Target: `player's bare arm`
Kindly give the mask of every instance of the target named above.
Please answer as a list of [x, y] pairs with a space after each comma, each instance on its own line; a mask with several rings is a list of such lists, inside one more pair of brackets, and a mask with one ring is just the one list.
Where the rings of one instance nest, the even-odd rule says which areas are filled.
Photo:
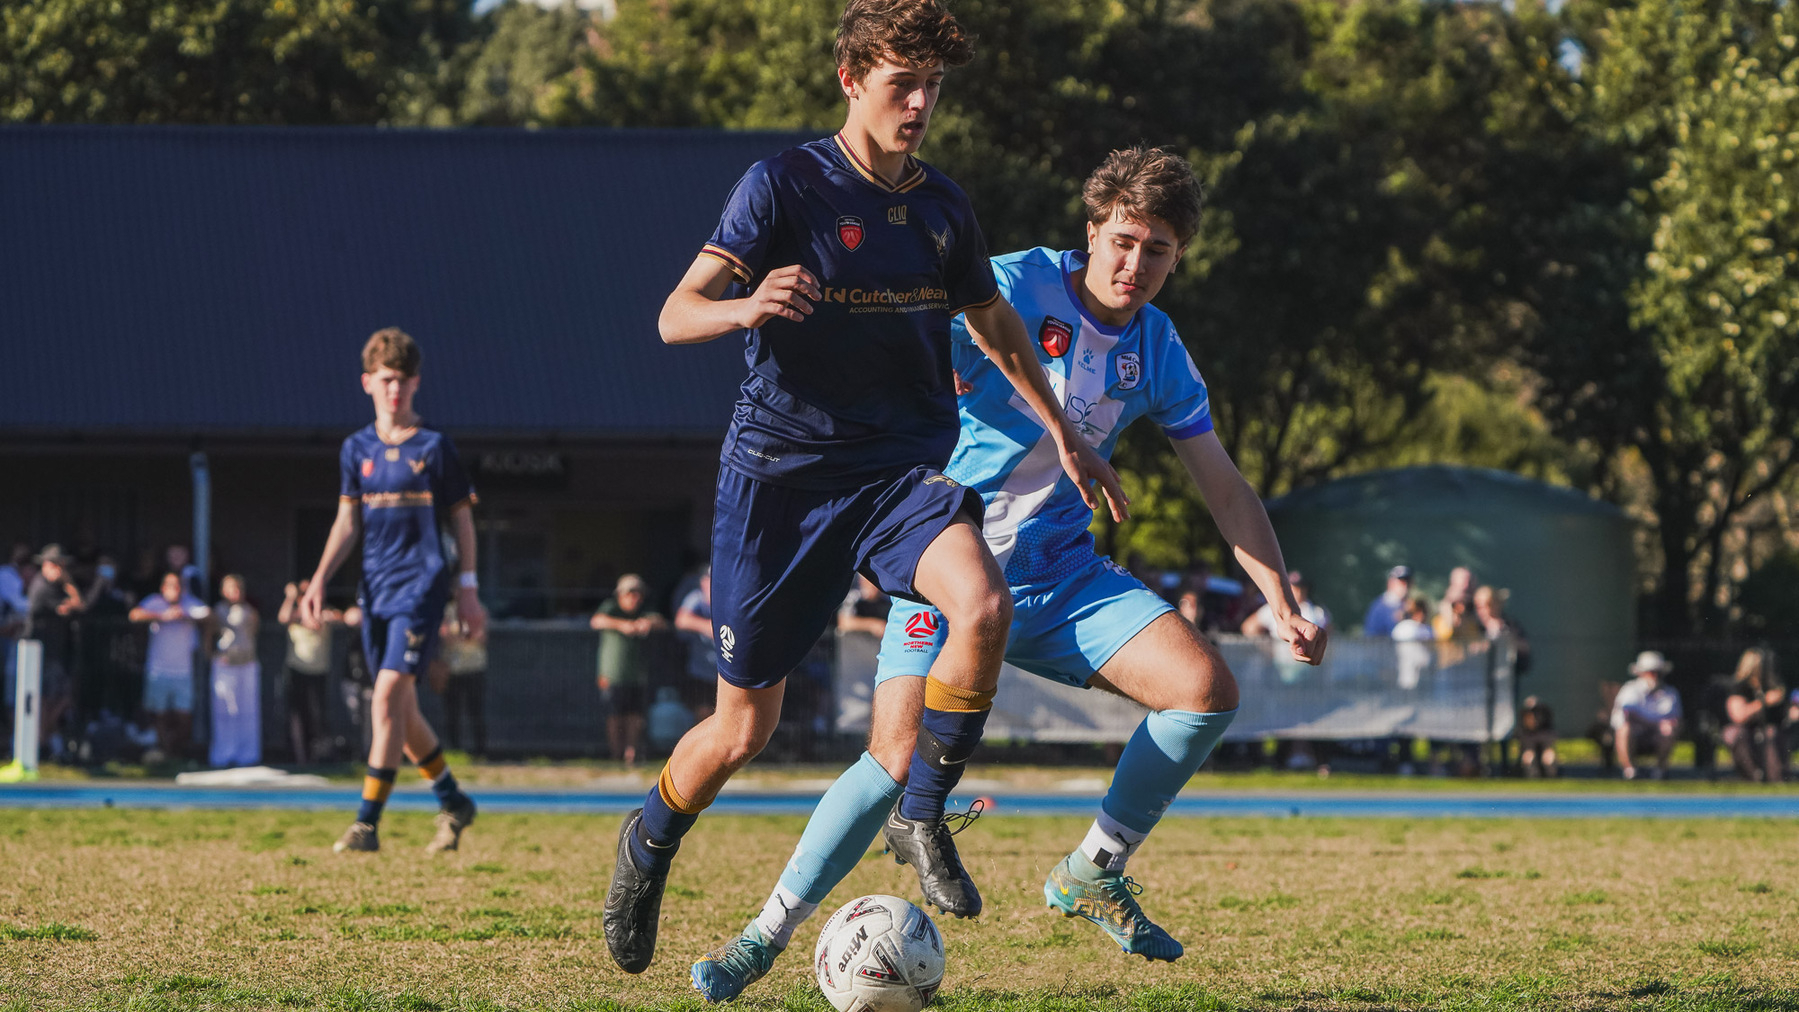
[[323, 608], [325, 588], [330, 578], [347, 559], [354, 549], [360, 530], [360, 504], [352, 500], [340, 499], [337, 513], [318, 566], [299, 602], [300, 620], [309, 628], [318, 629], [323, 627]]
[[484, 638], [487, 618], [484, 607], [480, 602], [474, 576], [476, 570], [477, 550], [475, 529], [472, 516], [472, 503], [464, 502], [453, 508], [450, 514], [451, 527], [456, 543], [461, 572], [456, 590], [457, 616], [468, 637], [479, 640]]
[[799, 264], [770, 270], [748, 297], [725, 300], [724, 295], [736, 278], [731, 266], [711, 255], [698, 256], [667, 300], [659, 318], [659, 331], [664, 342], [671, 345], [704, 343], [746, 329], [757, 329], [776, 317], [799, 323], [812, 313], [812, 301], [822, 298], [817, 280]]
[[970, 335], [981, 350], [999, 368], [1040, 419], [1056, 441], [1062, 466], [1091, 510], [1101, 505], [1091, 487], [1095, 481], [1100, 485], [1114, 521], [1121, 522], [1129, 517], [1128, 502], [1116, 472], [1076, 430], [1061, 410], [1033, 348], [1028, 334], [1015, 309], [1004, 298], [996, 298], [985, 307], [971, 308], [964, 313]]
[[1236, 559], [1269, 602], [1277, 626], [1268, 632], [1289, 643], [1295, 659], [1313, 665], [1321, 663], [1328, 633], [1302, 617], [1285, 574], [1286, 568], [1277, 539], [1260, 498], [1242, 476], [1215, 434], [1211, 431], [1185, 439], [1172, 440], [1177, 455], [1196, 483], [1221, 533], [1232, 547]]

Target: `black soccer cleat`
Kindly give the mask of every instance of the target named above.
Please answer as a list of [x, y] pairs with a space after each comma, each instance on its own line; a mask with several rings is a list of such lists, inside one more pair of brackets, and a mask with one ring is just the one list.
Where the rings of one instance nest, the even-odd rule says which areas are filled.
[[[979, 814], [978, 808], [966, 814], [949, 814], [935, 821], [909, 819], [902, 816], [896, 806], [883, 825], [883, 836], [888, 848], [900, 865], [912, 865], [916, 870], [924, 898], [943, 912], [959, 918], [972, 918], [981, 912], [982, 900], [978, 890], [962, 864], [952, 836]], [[957, 821], [961, 823], [953, 831], [950, 824]]]
[[647, 870], [639, 868], [630, 848], [630, 837], [642, 815], [641, 807], [630, 812], [620, 830], [616, 863], [603, 914], [603, 929], [611, 955], [619, 967], [628, 973], [637, 974], [648, 968], [653, 959], [658, 931], [660, 907], [669, 870]]

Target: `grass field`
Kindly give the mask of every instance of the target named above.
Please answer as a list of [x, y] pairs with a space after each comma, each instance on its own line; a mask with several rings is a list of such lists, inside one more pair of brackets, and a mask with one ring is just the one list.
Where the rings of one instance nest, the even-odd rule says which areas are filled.
[[[1047, 911], [1038, 892], [1045, 871], [1085, 829], [1082, 819], [986, 818], [961, 838], [989, 905], [980, 921], [944, 923], [950, 965], [940, 1006], [949, 1009], [1799, 1009], [1799, 851], [1790, 822], [1169, 820], [1134, 864], [1147, 907], [1188, 944], [1188, 956], [1172, 966], [1124, 958], [1090, 926]], [[617, 820], [572, 816], [486, 816], [470, 831], [461, 853], [426, 859], [427, 816], [390, 814], [382, 854], [350, 857], [330, 853], [342, 814], [287, 812], [8, 811], [0, 812], [0, 1009], [287, 1009], [404, 1010], [694, 1008], [685, 976], [690, 959], [740, 927], [764, 897], [802, 826], [797, 818], [711, 817], [689, 838], [671, 881], [657, 963], [636, 979], [613, 968], [599, 930]], [[808, 954], [822, 915], [800, 931], [794, 950], [735, 1008], [829, 1009], [810, 981]], [[833, 904], [869, 891], [916, 895], [908, 870], [871, 856], [833, 896]]]

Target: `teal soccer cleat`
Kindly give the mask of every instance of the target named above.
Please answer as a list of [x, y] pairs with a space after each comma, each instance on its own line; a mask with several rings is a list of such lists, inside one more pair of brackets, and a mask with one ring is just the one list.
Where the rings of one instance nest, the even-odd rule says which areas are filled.
[[782, 950], [768, 943], [753, 923], [724, 946], [706, 954], [693, 965], [691, 973], [693, 986], [707, 1002], [716, 1003], [735, 999], [750, 985], [766, 974]]
[[1143, 956], [1147, 960], [1175, 961], [1184, 954], [1184, 946], [1146, 917], [1135, 898], [1143, 888], [1133, 879], [1116, 872], [1107, 872], [1099, 882], [1088, 882], [1076, 876], [1069, 868], [1069, 858], [1065, 858], [1051, 872], [1045, 882], [1044, 893], [1049, 906], [1067, 917], [1081, 916], [1099, 926], [1128, 954]]

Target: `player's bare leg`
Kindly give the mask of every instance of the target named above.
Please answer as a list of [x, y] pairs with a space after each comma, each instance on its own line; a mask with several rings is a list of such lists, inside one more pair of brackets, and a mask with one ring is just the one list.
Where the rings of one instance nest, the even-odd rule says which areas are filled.
[[[669, 810], [661, 816], [673, 825], [673, 840], [678, 841], [731, 777], [764, 748], [778, 723], [785, 682], [762, 689], [744, 689], [720, 677], [715, 712], [682, 736], [665, 767], [654, 797]], [[677, 842], [661, 847], [641, 830], [642, 808], [629, 814], [620, 830], [614, 871], [603, 917], [603, 927], [611, 954], [620, 967], [630, 973], [643, 972], [654, 958], [660, 905]]]
[[431, 853], [458, 849], [462, 831], [475, 820], [477, 808], [473, 800], [461, 790], [442, 755], [441, 743], [419, 708], [415, 684], [409, 696], [404, 729], [404, 755], [417, 766], [421, 775], [430, 782], [440, 804], [440, 810], [434, 818], [435, 832], [425, 849]]
[[948, 635], [924, 682], [921, 718], [903, 796], [882, 832], [897, 861], [915, 866], [926, 901], [957, 917], [977, 916], [983, 905], [978, 891], [961, 862], [945, 820], [944, 805], [979, 742], [991, 705], [1012, 619], [1012, 595], [991, 552], [972, 521], [960, 517], [932, 541], [921, 557], [913, 581], [915, 589], [944, 615]]
[[365, 777], [362, 806], [357, 818], [333, 846], [337, 852], [371, 852], [379, 849], [378, 822], [394, 783], [395, 776], [402, 757], [410, 714], [417, 711], [415, 678], [393, 669], [383, 669], [377, 675], [370, 708], [371, 740], [368, 769]]
[[1106, 662], [1088, 685], [1138, 701], [1152, 711], [1127, 745], [1100, 814], [1083, 843], [1052, 870], [1044, 886], [1046, 902], [1069, 917], [1081, 916], [1101, 927], [1127, 954], [1172, 961], [1184, 953], [1184, 947], [1145, 915], [1136, 899], [1143, 889], [1123, 869], [1171, 801], [1214, 747], [1238, 706], [1238, 690], [1233, 677], [1216, 649], [1176, 613], [1164, 613], [1133, 637]]

